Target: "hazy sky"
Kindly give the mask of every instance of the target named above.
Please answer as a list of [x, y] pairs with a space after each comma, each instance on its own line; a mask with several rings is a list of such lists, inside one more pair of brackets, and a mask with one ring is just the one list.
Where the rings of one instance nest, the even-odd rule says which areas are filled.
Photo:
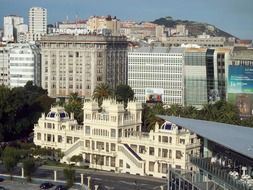
[[166, 16], [171, 16], [175, 19], [185, 19], [209, 23], [214, 25], [240, 38], [253, 39], [253, 0], [0, 0], [0, 24], [2, 29], [3, 21], [3, 16], [11, 14], [14, 14], [25, 17], [26, 23], [28, 23], [28, 11], [31, 6], [41, 6], [48, 9], [48, 23], [65, 20], [68, 15], [68, 19], [75, 19], [77, 15], [80, 18], [87, 18], [92, 15], [109, 15], [116, 16], [120, 19], [124, 20], [149, 21], [153, 21], [154, 19]]

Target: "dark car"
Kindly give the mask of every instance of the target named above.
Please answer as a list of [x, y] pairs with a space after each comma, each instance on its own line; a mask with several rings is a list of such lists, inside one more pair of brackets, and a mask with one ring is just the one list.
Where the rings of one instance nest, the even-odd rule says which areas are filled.
[[55, 189], [56, 190], [67, 190], [68, 188], [66, 186], [62, 185], [57, 185]]
[[4, 180], [4, 178], [0, 177], [0, 182], [3, 182]]
[[5, 187], [1, 186], [0, 185], [0, 190], [7, 190]]
[[41, 189], [48, 189], [54, 186], [53, 184], [49, 182], [44, 182], [46, 183], [42, 183], [40, 186]]

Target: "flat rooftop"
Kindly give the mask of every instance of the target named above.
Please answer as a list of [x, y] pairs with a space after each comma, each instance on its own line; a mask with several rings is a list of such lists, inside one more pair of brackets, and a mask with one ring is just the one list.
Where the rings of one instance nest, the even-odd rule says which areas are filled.
[[242, 126], [228, 124], [209, 121], [192, 119], [186, 118], [177, 117], [173, 116], [159, 115], [159, 117], [165, 120], [187, 129], [197, 134], [202, 137], [221, 145], [234, 151], [250, 158], [251, 159], [253, 159], [253, 128], [246, 127]]

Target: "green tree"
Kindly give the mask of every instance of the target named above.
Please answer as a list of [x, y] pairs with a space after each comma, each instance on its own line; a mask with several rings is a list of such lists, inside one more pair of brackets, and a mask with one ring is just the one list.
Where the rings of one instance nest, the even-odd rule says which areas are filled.
[[115, 94], [116, 100], [120, 102], [124, 102], [125, 107], [127, 107], [127, 103], [129, 100], [133, 100], [134, 98], [134, 92], [130, 86], [129, 85], [121, 84], [117, 86], [115, 90]]
[[166, 114], [165, 109], [164, 109], [162, 104], [157, 104], [148, 106], [147, 104], [144, 104], [143, 108], [142, 117], [142, 124], [143, 122], [142, 130], [148, 132], [152, 129], [154, 130], [155, 124], [157, 121], [160, 125], [164, 122], [160, 117], [159, 119], [158, 115], [162, 115]]
[[72, 187], [74, 183], [75, 177], [75, 170], [70, 166], [68, 167], [66, 167], [63, 171], [64, 176], [66, 180], [67, 184], [68, 187]]
[[104, 83], [99, 83], [101, 84], [98, 84], [94, 90], [93, 95], [93, 99], [97, 100], [100, 107], [102, 104], [103, 99], [106, 99], [111, 97], [112, 95], [112, 91], [109, 85]]
[[12, 147], [8, 147], [8, 146], [4, 149], [2, 158], [3, 160], [3, 164], [6, 170], [9, 174], [11, 178], [12, 181], [12, 175], [13, 171], [17, 164], [19, 160], [19, 154], [18, 150]]
[[70, 161], [73, 162], [77, 163], [78, 162], [82, 162], [83, 161], [83, 157], [81, 153], [80, 155], [75, 155], [71, 157]]
[[69, 101], [64, 106], [67, 112], [70, 113], [74, 113], [75, 118], [77, 119], [78, 123], [81, 123], [83, 120], [83, 112], [82, 110], [83, 106], [81, 98], [78, 95], [78, 93], [71, 93], [69, 97]]
[[33, 159], [27, 159], [22, 162], [23, 163], [24, 173], [26, 177], [28, 182], [31, 182], [31, 178], [32, 174], [36, 171], [36, 167], [35, 162]]

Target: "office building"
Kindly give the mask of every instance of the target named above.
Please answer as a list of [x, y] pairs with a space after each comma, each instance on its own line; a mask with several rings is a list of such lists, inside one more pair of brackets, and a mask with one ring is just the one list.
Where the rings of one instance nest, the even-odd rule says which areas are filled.
[[160, 126], [156, 124], [155, 129], [147, 133], [141, 131], [142, 103], [129, 102], [126, 111], [124, 105], [113, 100], [104, 100], [102, 107], [103, 112], [99, 112], [98, 102], [84, 102], [84, 121], [83, 125], [78, 125], [72, 113], [70, 116], [64, 110], [64, 108], [58, 107], [51, 108], [51, 110], [47, 115], [43, 114], [34, 128], [34, 142], [37, 146], [59, 149], [64, 152], [64, 156], [60, 161], [70, 164], [74, 162], [69, 161], [73, 155], [82, 155], [84, 162], [77, 164], [82, 164], [86, 162], [90, 168], [94, 168], [102, 170], [139, 175], [148, 175], [156, 177], [165, 177], [169, 168], [185, 169], [194, 170], [193, 165], [189, 164], [189, 155], [193, 154], [198, 155], [200, 147], [200, 142], [196, 135], [170, 122], [167, 122]]
[[133, 89], [138, 102], [162, 102], [166, 104], [179, 104], [181, 105], [201, 107], [205, 104], [219, 100], [226, 100], [226, 87], [231, 48], [218, 48], [210, 49], [192, 46], [185, 46], [184, 48], [170, 47], [172, 48], [160, 47], [143, 47], [134, 49], [128, 53], [128, 83]]
[[29, 32], [28, 37], [30, 41], [35, 41], [40, 40], [41, 36], [45, 35], [47, 32], [47, 9], [39, 7], [31, 7], [29, 11]]
[[77, 36], [69, 35], [52, 35], [50, 36], [44, 36], [40, 42], [41, 46], [42, 62], [42, 87], [48, 90], [49, 96], [56, 97], [65, 97], [73, 92], [77, 92], [80, 96], [91, 97], [96, 86], [101, 83], [106, 83], [110, 85], [113, 90], [119, 84], [126, 84], [127, 76], [127, 42], [125, 37], [115, 36], [91, 35], [81, 35]]
[[184, 52], [184, 48], [177, 48], [155, 47], [142, 47], [140, 48], [134, 49], [128, 53], [128, 85], [130, 85], [134, 91], [137, 101], [142, 102], [162, 102], [166, 104], [177, 104], [184, 105], [184, 91], [183, 74], [184, 58], [183, 56]]
[[9, 82], [10, 87], [18, 87], [23, 86], [29, 81], [33, 81], [34, 85], [40, 86], [41, 75], [40, 64], [40, 53], [38, 48], [36, 45], [24, 44], [13, 44], [9, 51]]
[[5, 42], [16, 42], [17, 38], [17, 29], [19, 24], [23, 24], [24, 22], [24, 18], [19, 16], [13, 15], [9, 15], [11, 16], [5, 16], [4, 19], [4, 35], [2, 40]]

